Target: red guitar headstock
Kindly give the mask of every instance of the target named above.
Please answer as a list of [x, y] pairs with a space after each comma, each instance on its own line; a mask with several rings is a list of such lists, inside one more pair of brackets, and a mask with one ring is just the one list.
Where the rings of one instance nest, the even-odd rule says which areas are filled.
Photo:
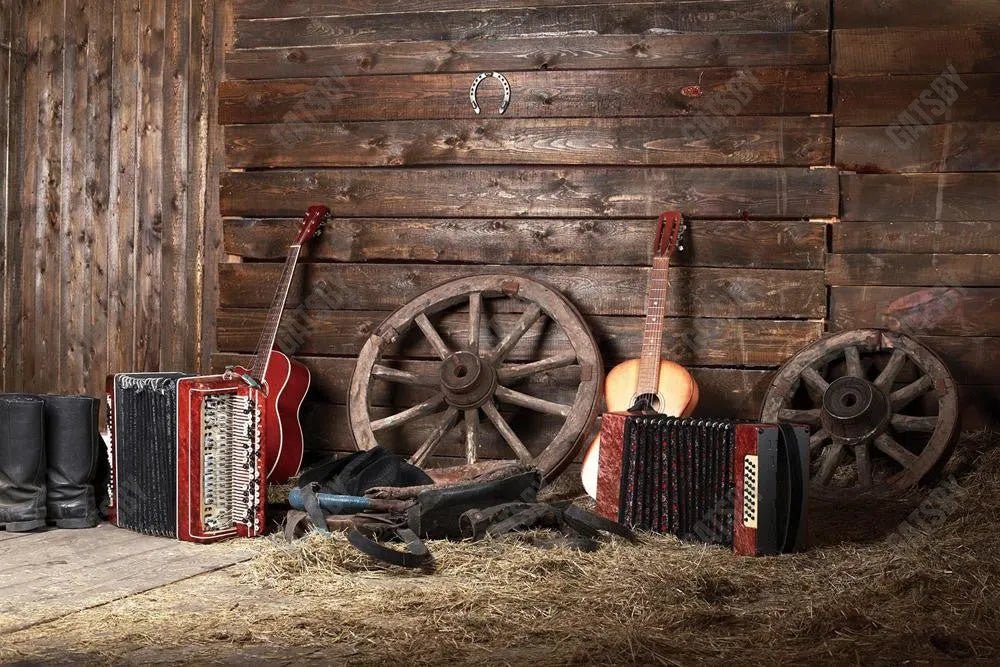
[[678, 248], [683, 249], [680, 242], [684, 229], [683, 215], [675, 211], [669, 211], [661, 214], [658, 221], [653, 250], [653, 257], [670, 257]]
[[299, 233], [295, 240], [294, 245], [303, 245], [318, 234], [323, 224], [330, 217], [330, 211], [327, 206], [317, 205], [309, 207], [301, 224]]

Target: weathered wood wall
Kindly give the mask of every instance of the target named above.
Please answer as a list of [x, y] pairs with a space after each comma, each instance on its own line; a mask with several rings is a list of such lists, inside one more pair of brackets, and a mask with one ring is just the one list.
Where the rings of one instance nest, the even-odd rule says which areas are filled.
[[[962, 385], [966, 402], [979, 404], [981, 417], [1000, 413], [1000, 124], [1000, 3], [982, 0], [951, 0], [935, 4], [891, 0], [875, 3], [862, 0], [835, 0], [833, 40], [835, 159], [841, 170], [841, 221], [833, 225], [832, 250], [826, 273], [831, 290], [831, 329], [865, 326], [898, 326], [924, 340], [943, 356]], [[967, 426], [979, 420], [971, 414]]]
[[[318, 381], [306, 414], [314, 449], [350, 449], [344, 406], [353, 359], [373, 327], [393, 309], [442, 281], [465, 274], [501, 271], [526, 273], [562, 288], [589, 319], [608, 365], [637, 355], [652, 231], [659, 212], [677, 207], [690, 218], [689, 249], [676, 260], [665, 354], [690, 366], [702, 387], [702, 413], [755, 415], [759, 393], [773, 368], [823, 331], [826, 308], [824, 221], [838, 214], [838, 179], [832, 161], [832, 120], [828, 112], [829, 0], [711, 0], [691, 3], [521, 0], [439, 0], [352, 2], [234, 0], [234, 39], [220, 91], [220, 120], [225, 126], [225, 162], [221, 194], [225, 249], [235, 260], [221, 265], [216, 367], [227, 365], [252, 350], [296, 219], [310, 203], [328, 203], [336, 217], [306, 257], [307, 266], [291, 290], [294, 304], [325, 280], [337, 290], [328, 310], [311, 312], [310, 334], [298, 352]], [[467, 89], [477, 72], [502, 70], [513, 87], [510, 109], [499, 118], [496, 82], [482, 84], [483, 118], [474, 115]], [[427, 357], [427, 349], [414, 348], [412, 358]]]
[[195, 369], [202, 363], [203, 292], [213, 292], [217, 223], [206, 224], [217, 212], [217, 178], [210, 165], [217, 85], [221, 69], [216, 3], [208, 0], [43, 0], [12, 3], [13, 32], [24, 51], [23, 67], [11, 71], [11, 89], [21, 95], [11, 107], [8, 214], [5, 218], [4, 281], [4, 389], [101, 393], [107, 371], [143, 369]]

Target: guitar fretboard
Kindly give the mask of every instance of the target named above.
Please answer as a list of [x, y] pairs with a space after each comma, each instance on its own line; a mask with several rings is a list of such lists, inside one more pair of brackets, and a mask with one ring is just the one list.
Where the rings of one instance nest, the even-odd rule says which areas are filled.
[[292, 245], [281, 276], [270, 308], [265, 326], [261, 334], [256, 350], [250, 375], [259, 382], [263, 382], [272, 348], [274, 344], [290, 286], [299, 255], [301, 245]]
[[650, 274], [646, 305], [646, 319], [644, 325], [640, 357], [640, 365], [637, 389], [637, 394], [656, 394], [659, 380], [659, 370], [662, 353], [664, 322], [669, 285], [669, 256], [654, 257]]

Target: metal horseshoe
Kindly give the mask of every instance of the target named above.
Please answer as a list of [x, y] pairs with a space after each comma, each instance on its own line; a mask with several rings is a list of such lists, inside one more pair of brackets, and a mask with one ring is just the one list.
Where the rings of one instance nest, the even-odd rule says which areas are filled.
[[481, 113], [481, 109], [477, 101], [477, 91], [480, 84], [486, 79], [491, 77], [497, 79], [501, 84], [503, 91], [503, 99], [499, 108], [499, 113], [502, 114], [506, 111], [510, 103], [511, 89], [509, 82], [503, 75], [497, 72], [482, 72], [474, 80], [469, 91], [469, 97], [474, 111], [477, 115]]

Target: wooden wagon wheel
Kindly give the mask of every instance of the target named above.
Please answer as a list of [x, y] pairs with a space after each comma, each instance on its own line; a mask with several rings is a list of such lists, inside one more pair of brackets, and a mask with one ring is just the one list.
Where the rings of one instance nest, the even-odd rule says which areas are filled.
[[[446, 436], [461, 420], [464, 428], [464, 454], [468, 465], [477, 462], [482, 429], [490, 424], [519, 462], [539, 468], [547, 480], [555, 477], [572, 459], [597, 416], [604, 369], [597, 344], [580, 314], [568, 300], [551, 287], [519, 275], [483, 275], [452, 280], [428, 291], [396, 311], [379, 326], [361, 350], [350, 385], [349, 414], [352, 430], [358, 449], [369, 449], [379, 444], [377, 439], [416, 419], [433, 415], [435, 423], [409, 461], [422, 466]], [[549, 318], [569, 340], [567, 348], [552, 356], [513, 364], [507, 359], [526, 333], [544, 318]], [[564, 419], [556, 435], [534, 454], [500, 411], [502, 404]], [[432, 372], [419, 374], [394, 367], [384, 356], [388, 348], [415, 326], [437, 356]], [[431, 396], [399, 412], [373, 420], [370, 415], [372, 388], [375, 381], [428, 388]], [[573, 403], [561, 403], [518, 391], [514, 386], [554, 369], [579, 369]], [[503, 300], [508, 308], [522, 313], [506, 331], [498, 333], [496, 345], [488, 345], [481, 335], [487, 303]], [[469, 312], [456, 314], [468, 325], [463, 339], [449, 344], [430, 318], [441, 312], [466, 307]]]
[[840, 499], [861, 495], [894, 493], [915, 486], [950, 448], [957, 429], [957, 386], [946, 366], [933, 352], [910, 337], [886, 331], [869, 329], [843, 332], [822, 339], [798, 352], [778, 372], [765, 395], [761, 420], [810, 424], [813, 431], [809, 442], [812, 471], [812, 494], [821, 498]]

